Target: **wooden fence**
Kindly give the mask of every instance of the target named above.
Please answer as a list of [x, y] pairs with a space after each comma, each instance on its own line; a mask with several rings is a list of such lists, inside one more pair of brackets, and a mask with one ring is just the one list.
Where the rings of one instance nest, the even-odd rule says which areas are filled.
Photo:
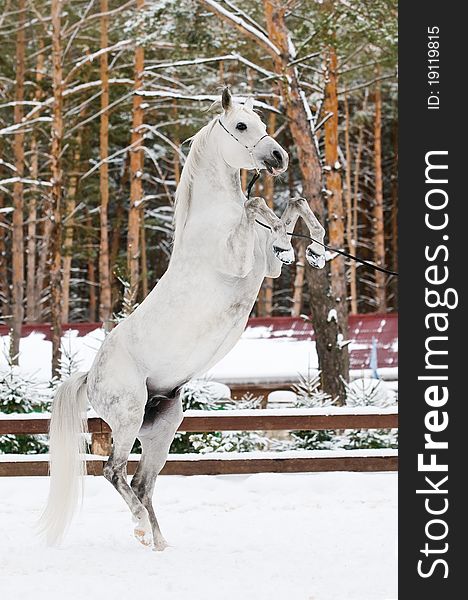
[[[170, 455], [162, 473], [183, 475], [276, 472], [356, 471], [395, 471], [399, 467], [396, 450], [332, 450], [328, 451], [303, 451]], [[205, 411], [187, 411], [178, 430], [184, 432], [314, 430], [373, 429], [398, 428], [398, 414], [395, 408], [376, 409], [371, 407], [353, 408], [332, 407], [324, 409], [284, 409]], [[89, 475], [101, 475], [111, 445], [111, 429], [100, 417], [88, 417], [88, 429], [92, 436], [91, 454], [86, 456]], [[0, 476], [17, 476], [48, 475], [47, 455], [11, 455], [0, 456]], [[49, 415], [30, 414], [0, 415], [0, 434], [48, 434]], [[131, 455], [127, 471], [132, 474], [137, 466], [140, 455]]]

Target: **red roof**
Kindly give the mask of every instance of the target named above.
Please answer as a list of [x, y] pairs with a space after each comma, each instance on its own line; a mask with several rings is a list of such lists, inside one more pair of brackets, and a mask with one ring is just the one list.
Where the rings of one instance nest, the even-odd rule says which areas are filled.
[[[372, 314], [350, 315], [349, 320], [349, 339], [351, 340], [350, 369], [358, 369], [369, 368], [370, 355], [374, 337], [376, 341], [378, 367], [398, 367], [398, 313], [387, 313], [383, 314], [373, 313]], [[275, 338], [286, 337], [296, 340], [313, 340], [315, 336], [311, 322], [299, 317], [274, 317], [272, 318], [250, 318], [247, 328], [249, 337]]]

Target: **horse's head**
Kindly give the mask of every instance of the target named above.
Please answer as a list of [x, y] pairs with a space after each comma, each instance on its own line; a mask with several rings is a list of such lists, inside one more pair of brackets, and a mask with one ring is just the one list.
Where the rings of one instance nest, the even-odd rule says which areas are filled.
[[289, 157], [286, 151], [267, 133], [265, 125], [253, 110], [253, 99], [249, 98], [243, 105], [234, 102], [228, 88], [224, 88], [222, 95], [222, 106], [224, 112], [219, 119], [219, 130], [220, 148], [223, 159], [233, 168], [242, 169], [267, 169], [269, 173], [275, 176], [287, 170]]

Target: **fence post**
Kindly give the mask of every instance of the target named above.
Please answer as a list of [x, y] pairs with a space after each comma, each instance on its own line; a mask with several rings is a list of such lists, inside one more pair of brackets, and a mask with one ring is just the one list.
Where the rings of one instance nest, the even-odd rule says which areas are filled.
[[93, 432], [91, 438], [91, 453], [97, 455], [105, 456], [109, 456], [111, 452], [112, 446], [111, 437], [111, 433], [105, 432]]

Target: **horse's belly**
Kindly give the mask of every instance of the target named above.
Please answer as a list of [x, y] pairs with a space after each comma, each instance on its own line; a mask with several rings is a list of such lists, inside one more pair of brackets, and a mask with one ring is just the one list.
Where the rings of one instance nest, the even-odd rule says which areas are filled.
[[212, 289], [208, 286], [202, 286], [187, 292], [186, 300], [182, 301], [179, 296], [172, 296], [170, 303], [155, 294], [151, 302], [141, 306], [132, 317], [132, 327], [128, 327], [132, 339], [132, 354], [136, 350], [140, 359], [144, 361], [148, 376], [148, 382], [151, 388], [168, 390], [187, 380], [208, 370], [228, 353], [242, 335], [261, 283], [262, 277], [257, 277], [255, 281], [244, 280], [235, 286], [217, 287]]
[[212, 336], [205, 336], [200, 345], [196, 346], [191, 345], [185, 348], [181, 346], [169, 344], [162, 353], [155, 354], [153, 363], [149, 365], [148, 386], [154, 390], [169, 391], [194, 377], [201, 375], [225, 356], [242, 335], [243, 326], [232, 331], [220, 342], [219, 338]]

